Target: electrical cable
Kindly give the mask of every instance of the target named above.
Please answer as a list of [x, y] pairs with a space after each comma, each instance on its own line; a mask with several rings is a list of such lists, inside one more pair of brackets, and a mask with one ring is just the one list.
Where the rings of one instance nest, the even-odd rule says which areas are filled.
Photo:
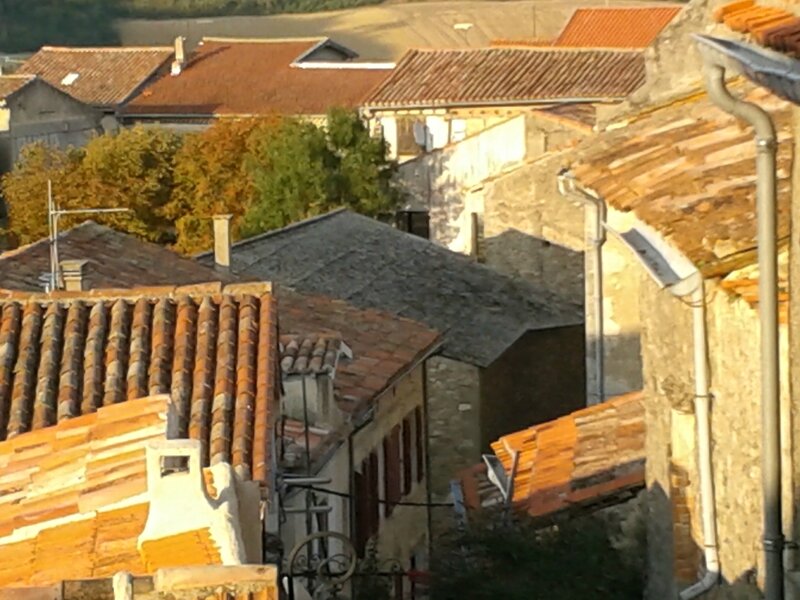
[[[390, 504], [394, 506], [406, 506], [429, 507], [445, 507], [452, 508], [456, 505], [454, 502], [448, 503], [436, 503], [414, 502], [408, 502], [400, 501], [394, 502], [378, 498], [377, 502], [380, 504]], [[290, 487], [309, 490], [332, 495], [339, 497], [345, 498], [352, 501], [353, 499], [351, 495], [346, 493], [313, 486], [299, 485], [293, 485]]]

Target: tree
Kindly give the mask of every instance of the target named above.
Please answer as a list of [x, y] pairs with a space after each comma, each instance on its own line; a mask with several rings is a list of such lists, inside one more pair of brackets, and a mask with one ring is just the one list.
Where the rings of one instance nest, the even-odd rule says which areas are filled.
[[[641, 599], [643, 578], [639, 566], [629, 563], [611, 540], [608, 524], [598, 517], [584, 517], [570, 520], [544, 529], [526, 516], [509, 515], [487, 509], [482, 515], [472, 516], [469, 527], [457, 530], [441, 539], [434, 557], [432, 572], [432, 596], [440, 600], [492, 600], [499, 597], [509, 600], [583, 600], [591, 598], [613, 598], [619, 600]], [[569, 572], [565, 574], [565, 565], [569, 565]]]
[[20, 159], [12, 171], [2, 178], [2, 190], [5, 201], [8, 224], [4, 232], [7, 246], [14, 247], [20, 244], [30, 243], [48, 235], [47, 214], [47, 199], [48, 181], [52, 182], [54, 196], [62, 206], [73, 206], [75, 198], [74, 174], [82, 158], [82, 150], [63, 150], [40, 143], [34, 143], [23, 148]]
[[175, 156], [174, 185], [171, 198], [163, 213], [175, 222], [177, 237], [176, 250], [183, 253], [193, 253], [207, 249], [213, 245], [212, 217], [216, 214], [228, 213], [233, 215], [232, 226], [232, 236], [238, 237], [239, 221], [254, 200], [255, 190], [246, 162], [252, 146], [260, 136], [268, 135], [276, 125], [275, 120], [219, 120], [205, 131], [185, 136], [182, 146]]
[[256, 199], [243, 218], [242, 233], [249, 235], [284, 226], [292, 222], [323, 213], [339, 207], [347, 207], [370, 216], [376, 216], [392, 209], [400, 200], [398, 188], [391, 182], [395, 167], [387, 158], [387, 148], [384, 141], [371, 138], [365, 124], [355, 112], [334, 110], [329, 113], [326, 127], [319, 127], [305, 121], [285, 119], [272, 135], [262, 137], [254, 147], [249, 164], [256, 192]]

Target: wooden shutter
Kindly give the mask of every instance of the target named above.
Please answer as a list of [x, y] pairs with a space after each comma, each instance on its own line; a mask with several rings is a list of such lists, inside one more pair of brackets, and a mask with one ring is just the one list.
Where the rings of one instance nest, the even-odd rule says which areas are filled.
[[379, 462], [377, 453], [373, 451], [370, 455], [368, 461], [369, 491], [368, 495], [369, 501], [367, 509], [369, 528], [369, 537], [376, 535], [379, 529], [380, 523], [379, 482]]
[[363, 461], [361, 473], [357, 472], [354, 474], [355, 498], [354, 500], [356, 505], [355, 516], [355, 547], [359, 556], [364, 556], [366, 544], [370, 536], [369, 498], [368, 475], [368, 461]]
[[408, 495], [411, 491], [413, 480], [413, 471], [412, 459], [413, 461], [412, 440], [413, 414], [411, 414], [404, 419], [402, 426], [402, 456], [403, 478], [403, 495]]
[[401, 499], [400, 442], [400, 425], [394, 427], [389, 435], [384, 440], [384, 487], [385, 495], [384, 514], [387, 518], [392, 514], [395, 504]]
[[421, 407], [417, 407], [414, 412], [416, 447], [416, 467], [417, 481], [422, 482], [424, 478], [425, 468], [425, 448], [424, 439], [425, 433], [422, 415], [422, 411]]

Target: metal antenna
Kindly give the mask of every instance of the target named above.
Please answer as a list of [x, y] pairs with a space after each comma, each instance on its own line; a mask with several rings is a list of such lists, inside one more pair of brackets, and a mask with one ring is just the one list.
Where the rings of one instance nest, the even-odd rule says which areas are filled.
[[58, 218], [63, 215], [86, 214], [101, 214], [131, 212], [131, 210], [126, 208], [93, 208], [60, 210], [54, 200], [52, 190], [52, 181], [48, 179], [48, 196], [47, 200], [48, 212], [49, 241], [50, 253], [50, 261], [49, 292], [60, 288], [62, 283], [60, 273], [58, 242]]

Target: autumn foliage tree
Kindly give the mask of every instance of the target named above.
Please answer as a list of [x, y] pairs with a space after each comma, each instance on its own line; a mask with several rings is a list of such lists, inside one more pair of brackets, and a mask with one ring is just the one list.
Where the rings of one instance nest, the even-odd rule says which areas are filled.
[[[357, 114], [337, 109], [329, 114], [325, 128], [299, 119], [221, 120], [202, 132], [180, 135], [164, 128], [136, 127], [93, 139], [84, 149], [60, 150], [37, 144], [27, 147], [14, 170], [2, 179], [2, 190], [8, 210], [8, 235], [18, 243], [27, 243], [47, 235], [46, 191], [48, 179], [53, 183], [54, 197], [61, 208], [126, 208], [126, 213], [98, 215], [94, 219], [149, 241], [172, 245], [179, 252], [192, 253], [208, 249], [212, 244], [212, 217], [216, 214], [233, 214], [233, 236], [255, 234], [343, 206], [374, 217], [389, 211], [398, 202], [399, 193], [391, 181], [395, 166], [386, 157], [386, 142], [372, 138]], [[83, 220], [85, 216], [62, 221], [65, 227]]]

